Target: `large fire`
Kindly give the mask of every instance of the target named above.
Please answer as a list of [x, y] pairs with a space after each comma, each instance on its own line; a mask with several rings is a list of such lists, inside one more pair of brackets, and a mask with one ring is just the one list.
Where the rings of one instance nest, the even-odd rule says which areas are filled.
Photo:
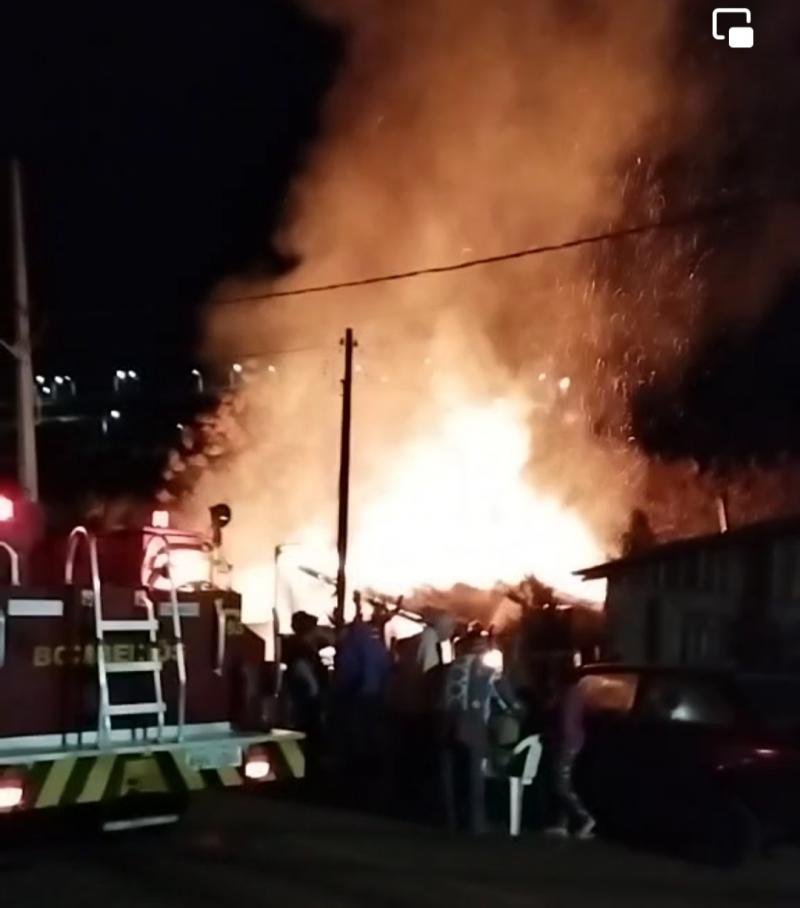
[[[380, 468], [371, 476], [354, 471], [348, 570], [349, 586], [406, 596], [429, 588], [441, 591], [460, 585], [488, 591], [503, 583], [516, 584], [530, 573], [558, 590], [589, 600], [602, 601], [603, 583], [584, 584], [572, 572], [604, 558], [603, 546], [578, 511], [564, 504], [555, 494], [539, 489], [528, 472], [537, 438], [531, 431], [531, 403], [515, 396], [481, 399], [455, 395], [450, 385], [437, 424], [393, 445]], [[287, 528], [276, 595], [283, 624], [297, 608], [329, 614], [332, 607], [330, 588], [297, 569], [304, 565], [329, 576], [336, 573], [334, 508], [320, 501], [320, 514]], [[230, 526], [234, 550], [245, 556], [236, 565], [236, 583], [244, 591], [247, 620], [266, 621], [276, 588], [271, 546], [249, 551], [236, 544], [241, 537], [264, 538], [249, 520], [245, 503], [243, 515]], [[336, 459], [326, 460], [331, 489], [335, 482]], [[303, 484], [302, 466], [295, 479]]]
[[538, 491], [525, 477], [532, 442], [526, 411], [520, 402], [500, 399], [485, 403], [465, 403], [450, 411], [437, 431], [401, 447], [384, 478], [384, 487], [365, 507], [356, 524], [352, 549], [352, 572], [359, 583], [400, 595], [425, 584], [444, 589], [461, 582], [484, 590], [500, 582], [516, 582], [530, 572], [557, 589], [586, 595], [586, 588], [571, 572], [602, 557], [602, 549], [578, 515], [564, 507], [554, 496]]
[[[236, 275], [216, 289], [226, 304], [210, 308], [207, 351], [225, 372], [232, 362], [254, 357], [235, 406], [223, 414], [219, 459], [203, 449], [209, 463], [184, 500], [187, 512], [201, 520], [208, 504], [228, 499], [235, 513], [228, 535], [238, 584], [245, 588], [249, 618], [266, 618], [273, 599], [272, 553], [276, 544], [297, 543], [290, 560], [330, 573], [334, 570], [340, 357], [335, 344], [347, 326], [355, 328], [361, 373], [355, 388], [349, 577], [351, 582], [393, 594], [463, 584], [484, 589], [532, 575], [560, 590], [600, 600], [603, 590], [584, 587], [571, 573], [611, 553], [635, 498], [640, 460], [629, 439], [626, 387], [650, 371], [653, 359], [672, 356], [671, 339], [683, 323], [674, 309], [661, 318], [652, 264], [629, 255], [627, 294], [637, 319], [618, 318], [620, 295], [596, 265], [608, 248], [580, 249], [450, 274], [254, 304], [231, 304], [238, 297], [426, 268], [596, 233], [623, 218], [631, 187], [647, 180], [642, 148], [678, 144], [688, 115], [672, 63], [675, 5], [619, 0], [586, 5], [512, 0], [404, 0], [390, 5], [314, 0], [309, 5], [343, 28], [348, 37], [344, 59], [324, 108], [322, 132], [291, 192], [280, 242], [301, 264], [277, 283]], [[330, 607], [330, 589], [288, 568], [279, 578], [287, 608]]]

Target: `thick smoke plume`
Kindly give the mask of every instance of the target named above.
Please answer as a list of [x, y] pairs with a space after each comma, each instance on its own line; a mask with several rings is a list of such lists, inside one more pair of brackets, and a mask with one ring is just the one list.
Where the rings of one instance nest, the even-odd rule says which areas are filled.
[[[708, 124], [710, 91], [704, 68], [681, 71], [685, 6], [676, 0], [493, 0], [405, 0], [398, 2], [319, 0], [311, 8], [346, 32], [345, 59], [325, 107], [322, 133], [291, 193], [279, 247], [300, 259], [299, 268], [273, 284], [233, 276], [218, 288], [210, 310], [207, 353], [221, 365], [247, 361], [242, 388], [187, 444], [197, 450], [185, 510], [191, 519], [214, 499], [230, 500], [235, 516], [229, 532], [233, 561], [255, 588], [267, 581], [273, 545], [297, 540], [327, 556], [334, 538], [341, 355], [337, 343], [347, 325], [355, 329], [359, 345], [354, 407], [352, 520], [354, 557], [364, 582], [397, 590], [407, 583], [490, 583], [519, 580], [523, 549], [547, 582], [568, 586], [570, 571], [614, 551], [632, 506], [639, 502], [646, 472], [630, 423], [630, 400], [641, 385], [671, 379], [706, 329], [707, 237], [699, 230], [666, 232], [447, 274], [307, 296], [232, 303], [238, 297], [441, 265], [579, 237], [671, 215], [685, 205], [708, 202], [716, 152], [711, 142], [676, 201], [665, 193], [678, 179], [667, 165], [685, 159]], [[472, 527], [487, 533], [458, 552], [462, 502], [474, 495], [492, 496], [510, 511], [529, 489], [543, 517], [535, 526], [509, 518], [517, 542], [500, 539], [491, 509], [476, 514]], [[186, 458], [175, 457], [167, 479], [186, 469]], [[449, 490], [453, 470], [465, 481]], [[479, 489], [488, 472], [497, 482]]]

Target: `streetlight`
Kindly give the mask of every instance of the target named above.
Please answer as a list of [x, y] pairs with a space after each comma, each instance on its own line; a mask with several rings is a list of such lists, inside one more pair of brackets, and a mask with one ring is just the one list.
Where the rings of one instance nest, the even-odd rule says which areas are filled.
[[41, 375], [42, 374], [37, 374], [35, 378], [36, 383], [39, 385], [44, 385], [46, 382], [45, 376]]
[[197, 393], [204, 394], [204, 380], [202, 372], [196, 368], [191, 369], [191, 375], [196, 379], [197, 389]]
[[232, 364], [231, 368], [229, 384], [234, 387], [238, 379], [240, 382], [243, 371], [243, 365], [237, 362]]
[[135, 370], [129, 369], [117, 369], [114, 374], [114, 380], [113, 385], [115, 393], [118, 393], [126, 381], [135, 381], [139, 379], [139, 375]]
[[102, 432], [104, 436], [108, 434], [109, 424], [109, 419], [113, 421], [117, 421], [121, 419], [121, 412], [116, 409], [109, 410], [108, 416], [103, 417], [101, 422]]
[[63, 376], [65, 382], [69, 384], [71, 394], [74, 398], [76, 395], [76, 385], [74, 381], [69, 374]]

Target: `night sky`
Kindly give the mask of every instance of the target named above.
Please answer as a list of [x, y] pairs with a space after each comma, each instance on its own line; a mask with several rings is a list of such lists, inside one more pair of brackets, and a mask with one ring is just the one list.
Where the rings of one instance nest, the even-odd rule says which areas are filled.
[[[203, 298], [218, 278], [234, 271], [276, 273], [290, 266], [270, 249], [268, 238], [280, 220], [288, 187], [317, 131], [322, 104], [345, 48], [344, 38], [300, 13], [291, 3], [273, 2], [254, 4], [139, 5], [129, 9], [106, 4], [65, 5], [56, 12], [44, 4], [26, 3], [4, 12], [0, 41], [0, 151], [21, 156], [26, 166], [37, 369], [80, 374], [85, 387], [106, 387], [116, 365], [144, 369], [156, 388], [168, 376], [185, 375], [195, 362]], [[634, 404], [637, 436], [651, 452], [683, 457], [769, 460], [784, 451], [800, 454], [800, 282], [788, 274], [761, 321], [744, 334], [714, 337], [678, 388], [645, 390]], [[0, 276], [4, 299], [10, 296], [8, 219], [0, 218]], [[9, 397], [11, 377], [6, 358], [0, 371], [5, 399]], [[7, 185], [0, 180], [0, 206], [7, 211]]]
[[245, 268], [273, 271], [281, 266], [267, 242], [281, 212], [281, 203], [307, 143], [316, 131], [322, 96], [333, 75], [340, 48], [338, 38], [284, 2], [252, 4], [137, 5], [123, 12], [114, 4], [69, 4], [56, 13], [43, 4], [17, 4], [13, 15], [5, 11], [0, 49], [3, 88], [0, 148], [24, 157], [30, 203], [30, 252], [41, 362], [51, 371], [105, 370], [116, 364], [152, 367], [155, 360], [190, 363], [198, 334], [197, 308], [214, 281], [229, 272]]

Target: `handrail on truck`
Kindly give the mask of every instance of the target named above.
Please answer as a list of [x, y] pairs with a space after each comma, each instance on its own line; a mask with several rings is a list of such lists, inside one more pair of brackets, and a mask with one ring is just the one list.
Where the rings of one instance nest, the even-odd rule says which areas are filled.
[[71, 532], [68, 541], [64, 577], [65, 585], [73, 587], [75, 561], [80, 542], [84, 540], [88, 549], [95, 623], [96, 657], [98, 668], [98, 681], [100, 688], [100, 702], [98, 710], [98, 742], [103, 737], [103, 717], [110, 702], [105, 661], [105, 648], [103, 644], [103, 614], [101, 596], [101, 585], [96, 538], [84, 526], [77, 526]]
[[11, 573], [11, 586], [20, 586], [19, 565], [19, 554], [11, 545], [1, 540], [0, 541], [0, 547], [7, 553], [10, 565]]
[[177, 740], [182, 741], [184, 732], [186, 708], [187, 674], [186, 669], [185, 652], [177, 591], [172, 573], [172, 549], [168, 537], [168, 531], [157, 528], [148, 528], [147, 532], [160, 543], [154, 552], [150, 552], [151, 543], [148, 543], [146, 553], [154, 556], [163, 551], [166, 555], [165, 572], [169, 585], [169, 592], [174, 643], [175, 647], [179, 686], [177, 726]]

